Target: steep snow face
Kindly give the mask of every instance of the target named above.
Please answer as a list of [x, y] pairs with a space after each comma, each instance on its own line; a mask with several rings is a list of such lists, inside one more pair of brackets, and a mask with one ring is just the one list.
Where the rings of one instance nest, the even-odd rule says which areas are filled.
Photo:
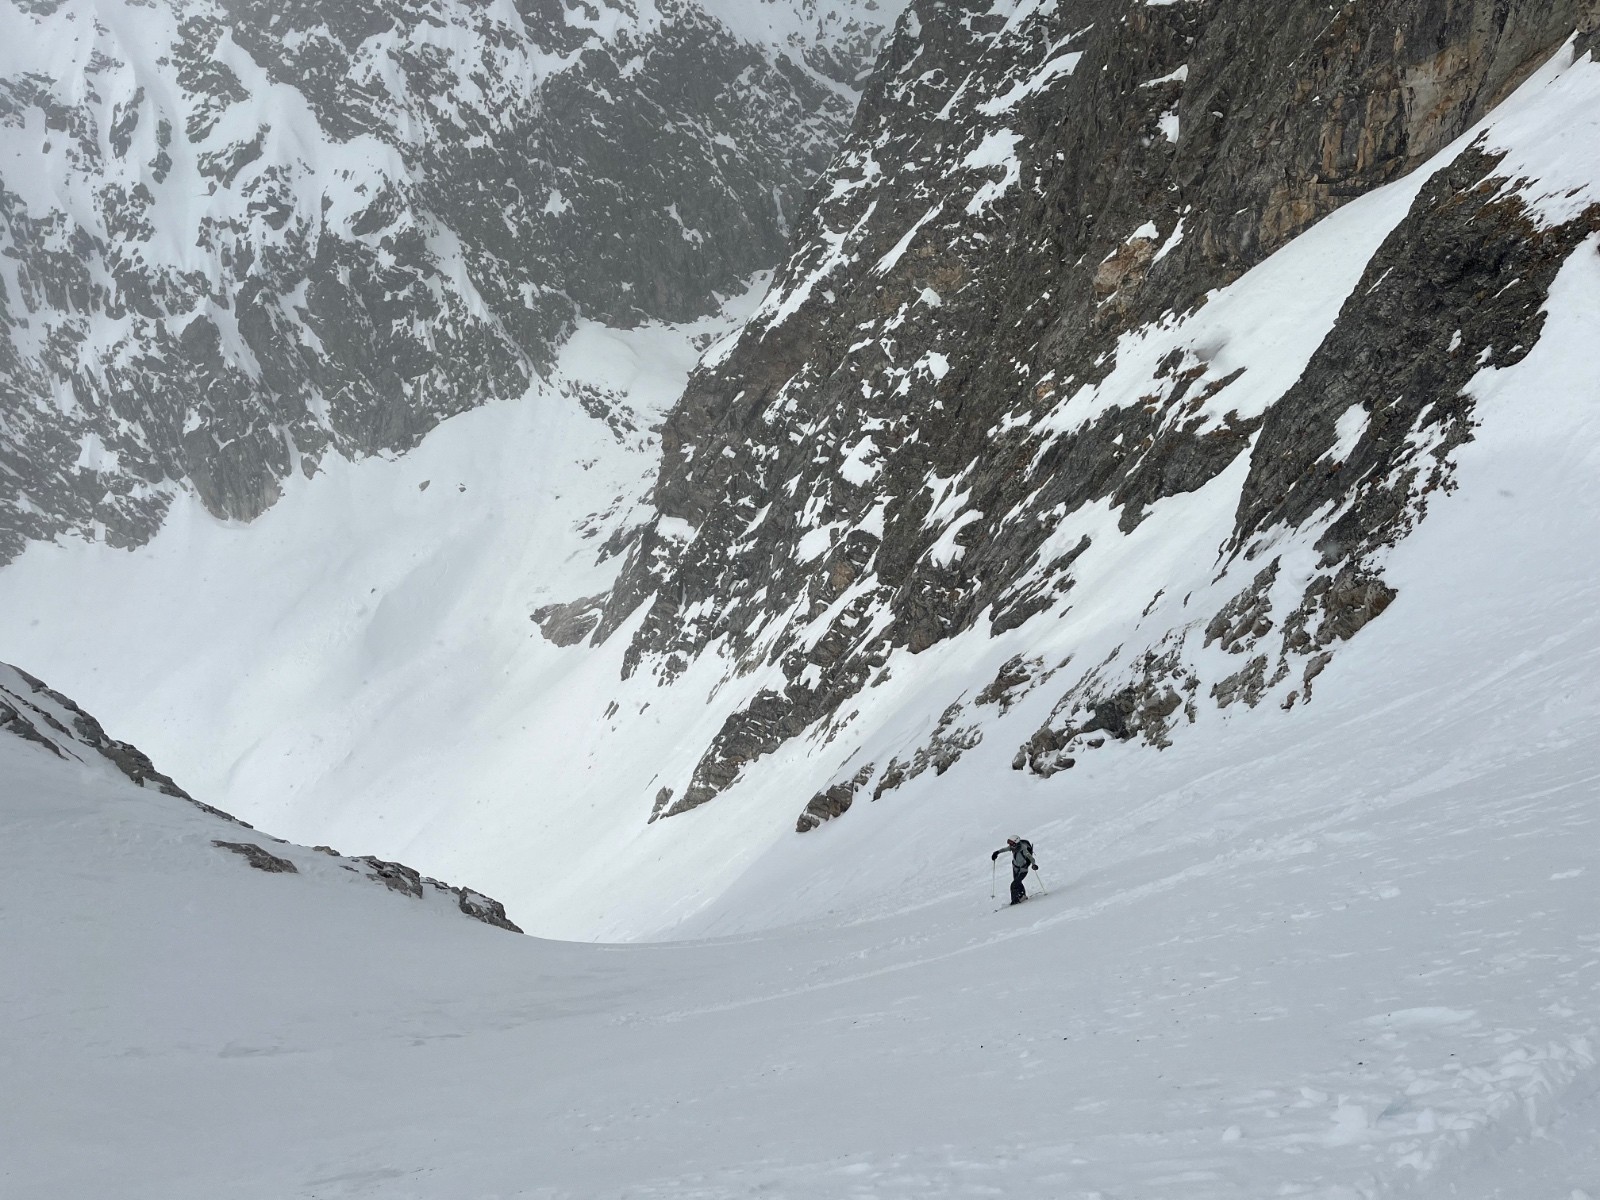
[[715, 14], [689, 0], [489, 3], [250, 3], [232, 0], [52, 0], [0, 10], [0, 375], [6, 390], [0, 469], [0, 560], [64, 530], [126, 546], [147, 539], [179, 490], [192, 490], [215, 515], [251, 519], [276, 500], [287, 475], [312, 471], [326, 458], [408, 449], [440, 420], [494, 398], [518, 395], [549, 363], [580, 317], [619, 325], [700, 315], [778, 258], [808, 189], [844, 133], [855, 107], [851, 82], [867, 67], [896, 4], [786, 0]]
[[[246, 870], [196, 809], [0, 733], [0, 1052], [7, 1194], [169, 1200], [343, 1195], [415, 1200], [486, 1196], [734, 1197], [1135, 1196], [1521, 1200], [1591, 1194], [1599, 1165], [1600, 844], [1593, 731], [1600, 722], [1600, 591], [1591, 548], [1600, 544], [1599, 437], [1589, 345], [1600, 314], [1600, 257], [1590, 245], [1556, 279], [1542, 342], [1520, 365], [1480, 377], [1481, 436], [1459, 452], [1459, 486], [1387, 563], [1400, 598], [1325, 671], [1309, 711], [1241, 710], [1159, 755], [1117, 749], [1054, 781], [1006, 771], [999, 738], [805, 838], [787, 837], [689, 927], [740, 936], [642, 946], [577, 946], [515, 937], [385, 893], [307, 854], [297, 875]], [[1035, 840], [1043, 867], [1023, 908], [993, 911], [985, 853], [1019, 830]], [[590, 879], [595, 891], [627, 892], [639, 863], [625, 853]], [[733, 795], [650, 830], [697, 824], [712, 839]], [[739, 799], [783, 821], [792, 809], [741, 784]]]
[[[836, 639], [855, 586], [880, 587], [903, 493], [917, 497], [915, 552], [943, 571], [998, 570], [990, 485], [958, 455], [899, 488], [900, 431], [888, 417], [801, 446], [868, 497], [845, 535], [811, 477], [777, 471], [753, 510], [675, 511], [636, 546], [637, 561], [712, 560], [751, 591], [653, 593], [604, 637], [606, 596], [649, 508], [658, 423], [704, 348], [712, 370], [738, 359], [736, 324], [782, 348], [799, 269], [717, 319], [620, 331], [584, 321], [531, 394], [446, 421], [404, 459], [327, 460], [251, 526], [221, 521], [187, 498], [143, 550], [36, 545], [0, 574], [2, 648], [85, 702], [203, 798], [302, 839], [368, 847], [506, 897], [519, 924], [568, 936], [675, 939], [655, 945], [556, 945], [465, 922], [441, 894], [415, 905], [317, 853], [218, 831], [219, 818], [131, 779], [101, 750], [74, 762], [16, 733], [14, 714], [63, 736], [75, 720], [24, 677], [0, 670], [0, 983], [6, 1183], [24, 1195], [440, 1197], [1029, 1195], [1521, 1200], [1589, 1195], [1600, 1166], [1597, 773], [1593, 731], [1600, 723], [1600, 400], [1591, 345], [1600, 314], [1598, 67], [1563, 55], [1421, 173], [1355, 200], [1185, 313], [1119, 330], [1101, 371], [1053, 389], [965, 447], [1045, 448], [999, 465], [1046, 490], [1110, 444], [1148, 465], [1173, 426], [1240, 446], [1168, 481], [1037, 500], [1043, 608], [874, 647], [892, 603]], [[960, 307], [930, 282], [890, 361], [908, 370], [897, 403], [981, 407], [962, 348], [933, 314]], [[955, 151], [987, 163], [956, 210], [987, 222], [1030, 187], [1029, 143], [983, 136]], [[852, 242], [859, 211], [808, 264], [839, 263], [809, 294], [831, 306], [854, 270], [916, 262], [919, 232]], [[668, 816], [731, 715], [753, 711], [784, 737], [740, 754], [716, 799]], [[865, 646], [883, 658], [835, 712], [808, 724], [777, 699]], [[1031, 837], [1043, 865], [1026, 906], [1000, 910], [982, 861], [1010, 833]], [[667, 617], [718, 633], [673, 663], [634, 635]], [[667, 449], [702, 464], [763, 444], [754, 424], [722, 443], [684, 442], [669, 423]], [[784, 591], [791, 558], [840, 591], [824, 602]], [[298, 871], [259, 871], [217, 841], [247, 841]], [[1158, 227], [1151, 261], [1171, 261], [1194, 226]], [[851, 574], [834, 547], [855, 532], [877, 540]], [[744, 554], [770, 521], [793, 553]], [[117, 448], [86, 439], [77, 457], [104, 465]], [[791, 633], [807, 653], [763, 655]]]
[[[738, 318], [620, 333], [589, 325], [566, 348], [560, 377], [623, 415], [636, 434], [541, 404], [491, 406], [446, 423], [405, 459], [331, 466], [250, 527], [227, 526], [188, 506], [150, 546], [130, 555], [87, 545], [35, 547], [0, 575], [0, 619], [10, 655], [84, 700], [204, 798], [296, 840], [360, 846], [502, 897], [518, 924], [543, 935], [620, 939], [765, 927], [826, 910], [881, 913], [970, 887], [975, 843], [1042, 827], [1048, 841], [1118, 840], [1139, 796], [1168, 796], [1174, 860], [1216, 814], [1180, 808], [1194, 798], [1264, 820], [1293, 794], [1333, 801], [1345, 785], [1328, 764], [1386, 738], [1362, 788], [1381, 797], [1384, 775], [1453, 781], [1506, 748], [1535, 753], [1543, 701], [1587, 713], [1589, 685], [1535, 681], [1526, 701], [1499, 692], [1505, 671], [1570, 619], [1559, 613], [1519, 626], [1517, 604], [1585, 603], [1595, 540], [1592, 476], [1597, 399], [1581, 332], [1597, 301], [1592, 237], [1525, 225], [1527, 197], [1574, 193], [1600, 156], [1584, 139], [1600, 68], [1563, 59], [1527, 84], [1484, 130], [1479, 155], [1512, 154], [1522, 183], [1476, 187], [1481, 160], [1456, 147], [1426, 172], [1355, 201], [1188, 315], [1133, 337], [1104, 388], [1125, 389], [1113, 405], [1139, 405], [1138, 363], [1203, 346], [1246, 408], [1291, 385], [1339, 326], [1368, 344], [1333, 356], [1372, 371], [1394, 356], [1358, 304], [1443, 261], [1416, 214], [1460, 213], [1474, 196], [1506, 205], [1509, 231], [1553, 256], [1554, 276], [1524, 308], [1526, 340], [1515, 346], [1483, 300], [1460, 304], [1458, 328], [1421, 347], [1459, 372], [1473, 436], [1440, 454], [1426, 424], [1408, 469], [1450, 468], [1413, 533], [1367, 557], [1390, 593], [1383, 615], [1362, 627], [1319, 611], [1300, 627], [1339, 653], [1277, 679], [1269, 657], [1258, 698], [1221, 705], [1215, 689], [1270, 653], [1320, 571], [1323, 541], [1347, 506], [1257, 535], [1271, 542], [1253, 561], [1229, 555], [1253, 464], [1242, 453], [1195, 491], [1155, 499], [1129, 531], [1109, 499], [1057, 516], [1050, 555], [1075, 555], [1064, 605], [1002, 630], [983, 622], [921, 649], [895, 646], [841, 712], [748, 759], [718, 800], [662, 820], [728, 720], [784, 687], [789, 662], [763, 663], [712, 647], [667, 677], [641, 668], [619, 679], [643, 610], [598, 647], [581, 644], [648, 508], [654, 453], [647, 430], [672, 403], [701, 345], [715, 360]], [[1086, 674], [1115, 696], [1141, 679], [1165, 646], [1202, 684], [1136, 692], [1139, 721], [1170, 720], [1169, 748], [1154, 754], [1118, 708], [1076, 716]], [[1346, 396], [1330, 390], [1321, 408], [1326, 447], [1380, 480], [1357, 456], [1395, 408], [1351, 420]], [[1257, 743], [1291, 747], [1315, 733], [1326, 755], [1285, 783], [1268, 762], [1249, 787], [1220, 772], [1251, 769]], [[1071, 771], [1026, 770], [1055, 752], [1036, 736], [1074, 719], [1084, 751]], [[755, 630], [820, 637], [838, 611], [793, 606]], [[927, 509], [960, 520], [969, 483], [944, 476], [927, 487]], [[887, 438], [875, 430], [850, 443], [854, 474], [869, 480]], [[686, 521], [659, 529], [644, 554], [702, 542], [706, 529]], [[1583, 622], [1548, 651], [1581, 673], [1591, 655]], [[1510, 251], [1470, 291], [1492, 296], [1523, 273]], [[1436, 740], [1407, 758], [1413, 714], [1440, 709]], [[1053, 420], [1092, 419], [1093, 391], [1052, 401]], [[1504, 710], [1532, 723], [1477, 743], [1469, 731]], [[1417, 690], [1384, 698], [1400, 662], [1411, 662]], [[981, 552], [955, 535], [942, 544], [952, 564]], [[683, 619], [715, 615], [715, 603], [686, 595]], [[875, 635], [887, 613], [877, 611], [847, 648]], [[567, 645], [536, 636], [535, 612]], [[782, 563], [750, 583], [775, 589]]]
[[[761, 297], [762, 279], [723, 315], [682, 326], [645, 325], [625, 332], [582, 321], [543, 383], [519, 399], [489, 404], [445, 422], [409, 455], [352, 462], [330, 457], [315, 479], [293, 478], [276, 507], [249, 525], [216, 520], [193, 498], [179, 499], [159, 535], [135, 552], [75, 541], [35, 546], [0, 573], [0, 622], [8, 654], [110, 721], [197, 795], [284, 837], [374, 852], [455, 880], [441, 865], [504, 851], [494, 874], [515, 884], [524, 903], [552, 888], [597, 899], [585, 854], [644, 828], [646, 784], [679, 733], [648, 688], [629, 698], [619, 686], [620, 658], [547, 643], [530, 617], [553, 602], [606, 591], [641, 524], [660, 451], [651, 430], [679, 395], [700, 347], [731, 332]], [[594, 927], [551, 913], [540, 932], [595, 933]], [[424, 862], [396, 851], [434, 843]]]

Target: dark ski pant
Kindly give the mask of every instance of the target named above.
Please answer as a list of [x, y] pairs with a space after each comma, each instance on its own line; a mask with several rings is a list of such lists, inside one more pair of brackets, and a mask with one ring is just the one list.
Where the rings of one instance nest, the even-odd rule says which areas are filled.
[[1013, 866], [1013, 880], [1011, 886], [1011, 904], [1022, 902], [1026, 897], [1024, 882], [1028, 872], [1028, 866]]

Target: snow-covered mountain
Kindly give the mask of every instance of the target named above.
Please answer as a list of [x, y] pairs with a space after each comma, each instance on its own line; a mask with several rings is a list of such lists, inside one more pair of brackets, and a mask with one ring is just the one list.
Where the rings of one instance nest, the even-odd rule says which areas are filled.
[[[15, 836], [7, 840], [15, 851], [28, 850], [34, 869], [62, 870], [96, 879], [106, 865], [80, 860], [78, 855], [113, 852], [129, 858], [153, 838], [182, 844], [177, 856], [190, 858], [190, 870], [199, 875], [214, 857], [196, 849], [206, 844], [221, 854], [267, 874], [306, 875], [318, 881], [360, 879], [431, 905], [442, 901], [475, 920], [520, 934], [500, 903], [473, 890], [440, 883], [402, 864], [366, 857], [351, 859], [326, 846], [299, 847], [255, 830], [248, 824], [189, 795], [135, 746], [110, 737], [97, 720], [64, 695], [23, 671], [0, 663], [0, 776], [6, 780], [0, 803]], [[49, 942], [49, 929], [22, 919], [16, 923], [36, 938]], [[113, 867], [99, 882], [125, 886], [129, 872]], [[35, 823], [48, 827], [57, 844], [42, 847]], [[84, 828], [92, 824], [100, 829], [95, 837], [83, 837]], [[129, 786], [156, 796], [130, 794]]]
[[897, 0], [544, 0], [256, 3], [228, 0], [37, 0], [0, 10], [0, 526], [0, 562], [31, 540], [72, 533], [126, 546], [147, 541], [178, 492], [191, 489], [215, 515], [249, 520], [274, 502], [289, 474], [313, 472], [329, 453], [350, 457], [409, 449], [440, 421], [496, 397], [520, 397], [582, 317], [623, 325], [701, 315], [777, 259], [813, 183], [850, 122], [858, 79], [869, 65]]
[[[984, 796], [1014, 769], [1068, 804], [1092, 786], [1094, 759], [1212, 738], [1251, 709], [1312, 723], [1323, 676], [1381, 620], [1403, 621], [1410, 601], [1390, 559], [1462, 495], [1458, 466], [1492, 414], [1543, 387], [1525, 367], [1558, 314], [1551, 289], [1590, 253], [1600, 139], [1590, 116], [1600, 79], [1579, 14], [1545, 5], [1492, 21], [1476, 8], [1358, 4], [1329, 21], [1306, 9], [1246, 55], [1244, 7], [1133, 6], [1126, 20], [1091, 20], [1100, 8], [1008, 3], [912, 8], [898, 26], [856, 124], [776, 280], [712, 318], [619, 331], [582, 320], [526, 401], [488, 405], [444, 424], [403, 459], [327, 462], [256, 523], [235, 528], [182, 499], [159, 537], [131, 556], [90, 545], [36, 546], [0, 575], [10, 657], [61, 681], [215, 802], [296, 839], [361, 845], [503, 896], [520, 923], [549, 935], [635, 937], [670, 932], [799, 831], [866, 825], [865, 811], [951, 790]], [[1543, 429], [1552, 457], [1588, 428], [1593, 392], [1574, 376]], [[558, 398], [586, 395], [610, 426]]]
[[[857, 125], [771, 291], [735, 345], [705, 361], [667, 423], [656, 522], [607, 602], [595, 639], [611, 637], [645, 604], [626, 667], [669, 679], [704, 655], [765, 683], [732, 712], [691, 773], [668, 776], [659, 811], [670, 817], [712, 800], [754, 761], [801, 732], [841, 737], [859, 693], [892, 674], [895, 651], [917, 654], [975, 628], [995, 638], [1025, 626], [1016, 657], [977, 687], [962, 686], [916, 753], [878, 762], [846, 757], [811, 816], [827, 817], [868, 783], [876, 796], [931, 763], [943, 769], [984, 733], [982, 709], [1048, 687], [1053, 709], [1017, 750], [1017, 765], [1050, 776], [1111, 739], [1162, 745], [1209, 707], [1305, 703], [1332, 653], [1393, 602], [1383, 558], [1453, 483], [1453, 450], [1472, 436], [1474, 375], [1515, 365], [1537, 342], [1550, 280], [1597, 224], [1592, 64], [1541, 81], [1481, 129], [1472, 124], [1574, 34], [1578, 5], [1534, 4], [1490, 22], [1491, 5], [1292, 5], [1268, 32], [1248, 5], [1021, 4], [915, 5], [888, 50]], [[1573, 130], [1583, 152], [1545, 141], [1543, 129]], [[1210, 552], [1189, 571], [1169, 559], [1199, 546]], [[1226, 519], [1195, 527], [1201, 510], [1226, 504]], [[1154, 532], [1166, 518], [1187, 528], [1179, 538]]]
[[[735, 854], [732, 806], [769, 809], [776, 840], [680, 934], [673, 944], [595, 946], [516, 937], [387, 893], [307, 853], [261, 844], [302, 864], [297, 876], [248, 870], [201, 811], [104, 770], [83, 772], [0, 730], [0, 1046], [3, 1191], [19, 1200], [114, 1195], [134, 1200], [647, 1196], [668, 1199], [979, 1196], [1520, 1200], [1597, 1194], [1600, 868], [1593, 731], [1600, 720], [1600, 587], [1587, 548], [1600, 543], [1596, 410], [1517, 401], [1583, 393], [1600, 301], [1600, 254], [1582, 254], [1557, 277], [1542, 344], [1509, 373], [1458, 465], [1460, 486], [1387, 563], [1400, 596], [1329, 665], [1307, 710], [1239, 709], [1159, 754], [1119, 745], [1050, 780], [1008, 770], [1002, 736], [803, 838], [775, 830], [793, 812], [787, 796], [742, 785], [710, 805], [648, 827], [657, 854], [684, 829]], [[1005, 833], [1022, 830], [1039, 846], [1043, 895], [996, 913], [983, 861]], [[627, 893], [646, 861], [621, 846], [614, 862], [587, 861], [590, 891]], [[664, 898], [694, 883], [682, 867], [649, 880]], [[918, 704], [905, 671], [884, 687], [910, 715]], [[431, 706], [441, 724], [460, 695], [441, 686]], [[785, 765], [791, 785], [807, 777], [798, 754]]]
[[[397, 370], [414, 343], [434, 353], [423, 385], [370, 383], [371, 411], [299, 399], [315, 420], [293, 429], [199, 376], [145, 395], [127, 381], [148, 335], [164, 372], [212, 361], [169, 315], [97, 308], [131, 272], [79, 237], [63, 259], [0, 254], [16, 352], [91, 382], [6, 395], [0, 474], [35, 540], [0, 575], [0, 656], [50, 679], [129, 743], [26, 674], [0, 669], [0, 1129], [0, 1183], [24, 1196], [734, 1197], [981, 1196], [1520, 1200], [1600, 1196], [1600, 791], [1600, 397], [1591, 348], [1600, 319], [1600, 13], [1577, 1], [916, 0], [910, 5], [645, 1], [181, 8], [155, 4], [39, 4], [1, 14], [73, 69], [7, 68], [68, 115], [130, 102], [98, 79], [147, 80], [133, 147], [161, 112], [220, 115], [182, 153], [234, 145], [272, 114], [258, 157], [148, 219], [220, 220], [272, 163], [316, 166], [309, 220], [333, 259], [267, 329], [227, 323], [265, 258], [181, 268], [231, 355]], [[530, 121], [627, 150], [659, 116], [736, 108], [779, 183], [720, 177], [716, 123], [692, 116], [626, 268], [541, 224], [604, 214], [629, 175], [595, 150], [555, 184], [515, 154]], [[203, 479], [237, 441], [229, 414], [315, 471], [268, 468], [261, 502], [230, 509]], [[435, 258], [407, 266], [403, 238], [359, 222], [351, 146], [396, 154], [400, 221]], [[193, 463], [144, 474], [132, 406], [195, 413]], [[803, 206], [805, 163], [842, 125], [877, 23], [898, 17], [849, 135]], [[5, 169], [5, 188], [95, 229], [108, 195]], [[1017, 910], [989, 853], [1014, 832], [1033, 839], [1043, 867]], [[30, 169], [63, 137], [29, 99], [0, 139]], [[542, 942], [460, 919], [494, 908], [421, 872], [482, 887], [532, 934], [641, 945]], [[241, 99], [180, 58], [197, 12]], [[299, 841], [375, 851], [349, 860], [255, 833], [207, 804]], [[416, 311], [362, 286], [417, 270]], [[385, 421], [421, 395], [418, 423]]]

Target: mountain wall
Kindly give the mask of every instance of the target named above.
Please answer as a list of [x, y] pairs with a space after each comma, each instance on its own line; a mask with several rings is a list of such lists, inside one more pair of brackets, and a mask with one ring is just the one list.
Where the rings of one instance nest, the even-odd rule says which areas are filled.
[[408, 449], [440, 421], [492, 398], [519, 397], [583, 316], [616, 325], [702, 316], [776, 260], [853, 113], [857, 85], [898, 5], [874, 0], [773, 0], [731, 5], [715, 0], [506, 0], [501, 3], [193, 0], [28, 0], [0, 12], [0, 563], [29, 542], [71, 532], [128, 547], [150, 537], [179, 487], [193, 490], [218, 517], [250, 520], [274, 502], [289, 473], [312, 473], [326, 453], [357, 456]]
[[[1087, 572], [1118, 570], [1090, 552], [1127, 542], [1158, 506], [1224, 478], [1234, 516], [1214, 562], [1211, 591], [1123, 598], [1122, 636], [1094, 658], [1013, 659], [976, 698], [954, 703], [914, 759], [846, 770], [806, 808], [802, 830], [838, 813], [873, 779], [875, 796], [931, 764], [943, 771], [972, 741], [971, 705], [1006, 703], [1047, 682], [1059, 698], [1051, 716], [1017, 752], [1016, 767], [1049, 776], [1110, 739], [1162, 745], [1203, 707], [1305, 702], [1333, 652], [1394, 600], [1383, 557], [1452, 485], [1452, 451], [1473, 436], [1472, 376], [1517, 363], [1539, 339], [1546, 293], [1558, 268], [1600, 224], [1600, 210], [1580, 185], [1563, 204], [1515, 170], [1492, 133], [1451, 146], [1595, 19], [1590, 4], [1365, 0], [1343, 5], [1214, 0], [1177, 3], [918, 0], [904, 16], [770, 295], [735, 345], [706, 359], [666, 424], [655, 521], [605, 605], [595, 641], [614, 635], [643, 605], [626, 666], [668, 682], [705, 655], [768, 681], [728, 716], [691, 775], [660, 791], [655, 815], [677, 815], [716, 797], [753, 762], [802, 732], [831, 738], [897, 650], [921, 654], [962, 632], [1071, 627]], [[1347, 261], [1311, 261], [1273, 284], [1266, 261], [1349, 201], [1389, 186], [1390, 201], [1342, 249]]]

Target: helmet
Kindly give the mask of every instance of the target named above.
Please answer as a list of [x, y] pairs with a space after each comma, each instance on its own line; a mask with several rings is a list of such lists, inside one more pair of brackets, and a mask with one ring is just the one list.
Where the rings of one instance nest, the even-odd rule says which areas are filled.
[[1019, 834], [1018, 836], [1007, 837], [1007, 845], [1014, 845], [1022, 840]]

